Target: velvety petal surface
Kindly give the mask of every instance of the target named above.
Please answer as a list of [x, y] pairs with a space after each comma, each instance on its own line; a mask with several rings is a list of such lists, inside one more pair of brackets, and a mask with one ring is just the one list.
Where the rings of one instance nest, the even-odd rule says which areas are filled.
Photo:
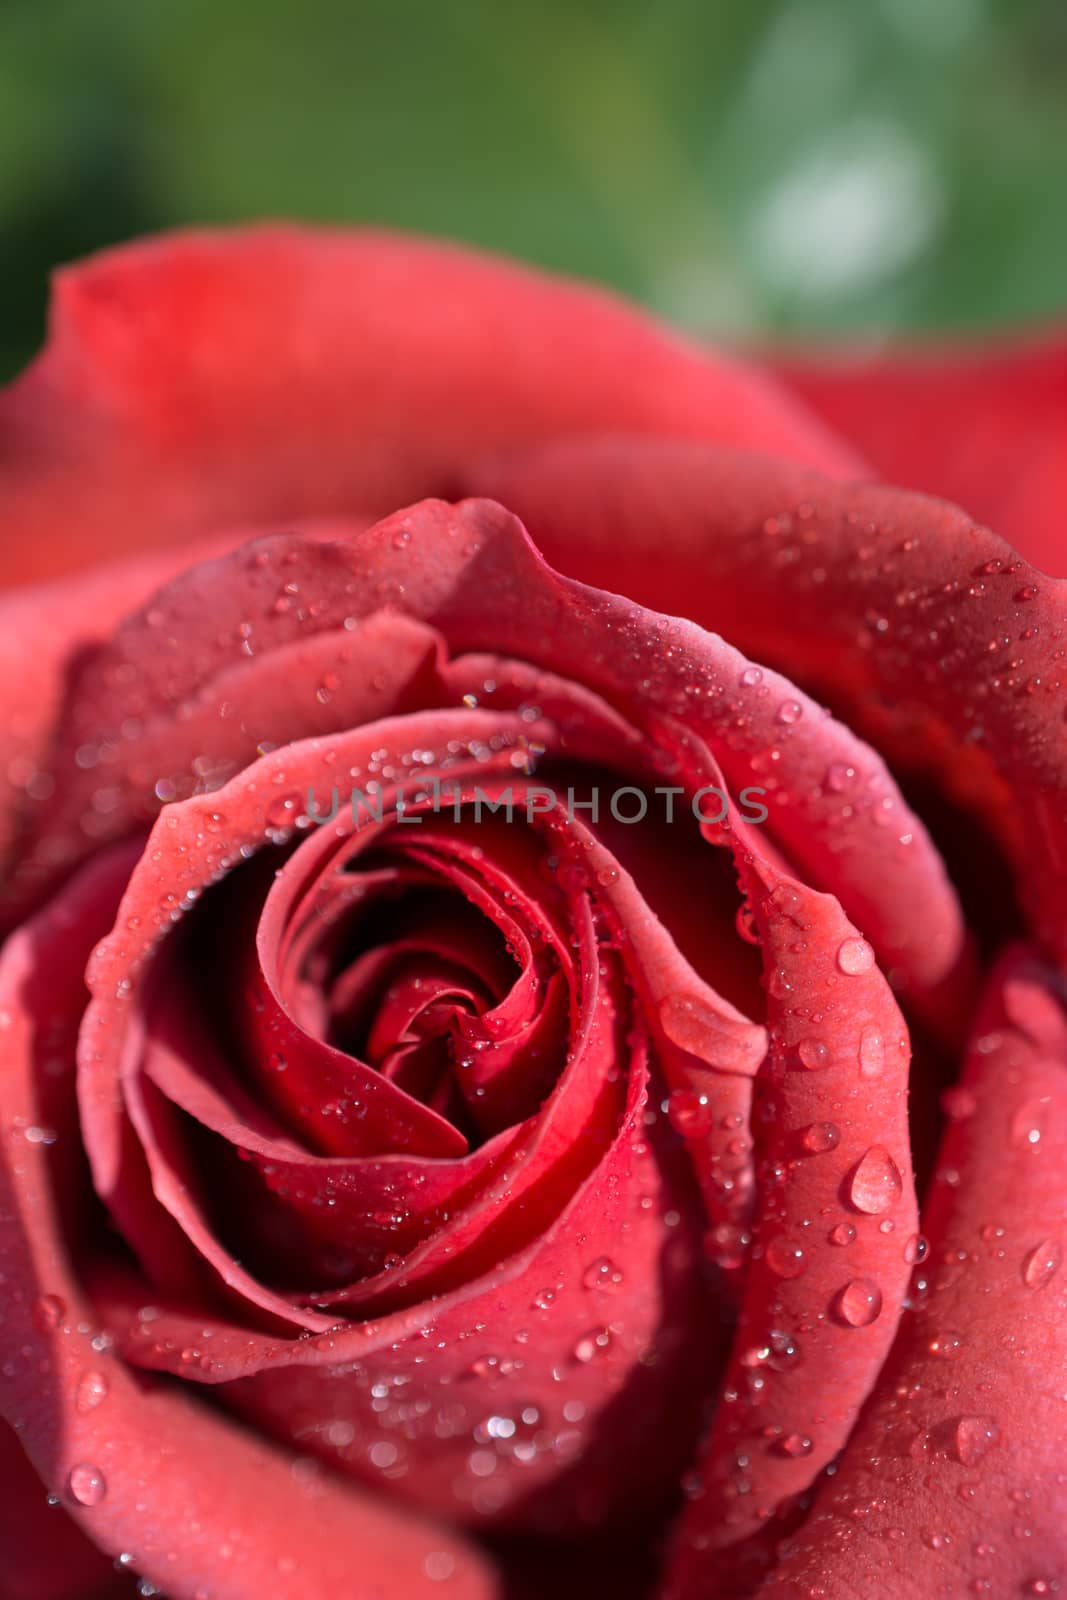
[[843, 437], [853, 442], [884, 481], [950, 498], [1006, 537], [1036, 567], [1054, 575], [1067, 575], [1067, 531], [1063, 522], [1067, 496], [1067, 333], [1058, 326], [1020, 339], [1001, 338], [985, 345], [795, 353], [771, 358], [772, 369]]
[[[890, 489], [829, 483], [818, 475], [757, 456], [674, 443], [608, 439], [593, 445], [565, 445], [481, 470], [471, 484], [513, 506], [548, 559], [588, 583], [610, 584], [658, 609], [690, 616], [829, 698], [844, 719], [878, 745], [901, 773], [930, 776], [1011, 853], [1035, 926], [1061, 958], [1067, 950], [1067, 741], [1063, 728], [1067, 710], [1067, 588], [1032, 568], [1003, 540], [949, 504]], [[881, 857], [873, 838], [896, 841], [915, 832], [890, 799], [875, 794], [850, 756], [828, 756], [809, 777], [843, 852], [860, 817], [873, 822], [860, 847], [869, 866]], [[873, 938], [869, 916], [826, 871], [809, 880], [838, 894], [853, 919]], [[796, 811], [807, 786], [783, 779]]]
[[1025, 951], [1004, 960], [989, 987], [959, 1087], [947, 1104], [950, 1120], [922, 1224], [931, 1244], [889, 1363], [831, 1481], [824, 1482], [808, 1522], [783, 1551], [780, 1567], [759, 1592], [762, 1600], [797, 1600], [817, 1584], [828, 1600], [867, 1600], [883, 1594], [886, 1561], [894, 1567], [894, 1591], [907, 1600], [928, 1600], [929, 1595], [1054, 1596], [1067, 1584], [1064, 1362], [1067, 1202], [1063, 1180], [1067, 1123], [1067, 1028], [1062, 981]]
[[112, 917], [123, 864], [104, 858], [90, 866], [62, 899], [9, 939], [0, 958], [0, 989], [5, 1065], [0, 1087], [7, 1138], [3, 1148], [0, 1265], [19, 1292], [7, 1301], [5, 1335], [12, 1353], [0, 1376], [0, 1404], [40, 1475], [99, 1548], [114, 1558], [125, 1552], [132, 1568], [179, 1600], [210, 1594], [226, 1600], [270, 1594], [281, 1600], [344, 1590], [355, 1571], [382, 1594], [403, 1597], [436, 1594], [445, 1575], [459, 1594], [486, 1599], [499, 1591], [486, 1561], [456, 1537], [316, 1470], [305, 1458], [274, 1448], [199, 1403], [188, 1391], [143, 1380], [118, 1359], [71, 1265], [71, 1254], [94, 1214], [83, 1188], [71, 1075], [74, 1030], [84, 994], [83, 972], [90, 949]]
[[107, 252], [57, 275], [47, 348], [0, 399], [0, 518], [9, 542], [5, 580], [23, 582], [242, 524], [367, 511], [379, 514], [426, 494], [447, 492], [457, 468], [483, 450], [614, 427], [761, 446], [833, 471], [850, 470], [853, 455], [767, 376], [742, 358], [708, 353], [608, 294], [451, 246], [370, 230], [322, 230], [274, 225], [234, 232], [173, 234]]

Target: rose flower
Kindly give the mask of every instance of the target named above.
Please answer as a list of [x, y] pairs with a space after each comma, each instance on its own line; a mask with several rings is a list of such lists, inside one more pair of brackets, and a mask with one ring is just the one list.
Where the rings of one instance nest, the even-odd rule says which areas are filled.
[[386, 236], [268, 228], [140, 243], [60, 274], [47, 349], [0, 400], [2, 606], [0, 1348], [5, 1595], [48, 1600], [163, 1591], [179, 1600], [588, 1595], [845, 1600], [1067, 1594], [1063, 1248], [1067, 1198], [1065, 590], [1053, 578], [1067, 510], [1063, 348], [758, 367], [686, 343], [610, 297], [443, 246]]

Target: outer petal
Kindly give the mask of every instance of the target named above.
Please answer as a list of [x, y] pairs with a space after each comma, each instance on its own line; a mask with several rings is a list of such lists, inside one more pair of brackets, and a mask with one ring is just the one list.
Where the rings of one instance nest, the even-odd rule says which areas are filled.
[[[1040, 575], [994, 534], [948, 504], [893, 490], [830, 483], [819, 475], [762, 457], [676, 442], [604, 440], [551, 448], [479, 470], [470, 486], [500, 498], [522, 517], [546, 558], [587, 583], [608, 584], [660, 610], [688, 615], [826, 696], [851, 726], [865, 732], [902, 770], [930, 774], [1014, 853], [1020, 879], [1041, 935], [1062, 955], [1067, 953], [1067, 678], [1062, 665], [1067, 644], [1067, 584]], [[864, 785], [849, 758], [836, 757], [813, 777], [827, 807], [836, 805], [842, 843]], [[896, 838], [899, 812], [882, 802], [877, 820]], [[869, 931], [836, 884], [826, 881], [861, 927]]]
[[[18, 1428], [35, 1467], [97, 1544], [113, 1556], [129, 1551], [134, 1568], [178, 1600], [210, 1594], [217, 1600], [303, 1600], [310, 1594], [349, 1593], [354, 1573], [369, 1591], [402, 1600], [439, 1594], [442, 1576], [461, 1600], [486, 1600], [499, 1591], [486, 1563], [461, 1541], [317, 1471], [310, 1463], [259, 1441], [180, 1391], [135, 1378], [96, 1335], [94, 1316], [70, 1267], [61, 1226], [86, 1211], [57, 1203], [56, 1170], [68, 1184], [78, 1173], [70, 1078], [57, 1078], [50, 1064], [69, 1056], [83, 995], [82, 975], [90, 943], [104, 928], [111, 908], [99, 884], [110, 868], [93, 864], [62, 899], [7, 942], [0, 964], [5, 1063], [0, 1081], [5, 1129], [14, 1126], [16, 1139], [5, 1139], [0, 1174], [0, 1269], [19, 1292], [6, 1300], [5, 1346], [16, 1352], [0, 1374], [0, 1410]], [[43, 1125], [46, 1113], [53, 1123], [54, 1145], [21, 1135]]]
[[784, 355], [773, 364], [792, 389], [845, 437], [853, 441], [885, 480], [950, 498], [996, 528], [1038, 567], [1052, 574], [1067, 574], [1067, 332], [1061, 328], [1019, 343], [1003, 343], [975, 349], [947, 347], [906, 351]]
[[179, 234], [114, 250], [58, 275], [48, 348], [0, 401], [0, 520], [7, 541], [6, 578], [22, 581], [242, 522], [368, 509], [380, 512], [447, 488], [456, 469], [475, 453], [543, 438], [616, 428], [758, 446], [835, 471], [852, 470], [854, 458], [767, 377], [739, 359], [702, 352], [610, 296], [450, 246], [369, 231], [324, 231], [272, 225], [240, 232]]
[[908, 1042], [902, 1018], [872, 953], [833, 901], [773, 872], [755, 854], [743, 867], [761, 937], [769, 992], [770, 1059], [757, 1080], [756, 1128], [760, 1205], [731, 1362], [700, 1465], [686, 1486], [692, 1497], [676, 1538], [667, 1593], [673, 1597], [741, 1593], [747, 1568], [759, 1565], [770, 1519], [789, 1507], [843, 1447], [891, 1346], [906, 1288], [917, 1223], [907, 1127]]
[[[122, 745], [118, 771], [128, 782], [108, 820], [115, 836], [156, 807], [151, 767], [139, 771], [139, 747], [155, 717], [171, 727], [174, 763], [188, 763], [199, 746], [178, 713], [192, 690], [243, 656], [239, 626], [254, 626], [261, 670], [271, 651], [296, 639], [309, 650], [319, 632], [353, 624], [384, 608], [433, 625], [453, 651], [491, 650], [557, 669], [600, 694], [644, 731], [666, 761], [707, 783], [701, 749], [711, 746], [734, 790], [763, 784], [774, 793], [769, 833], [817, 885], [832, 892], [903, 980], [921, 987], [941, 982], [958, 963], [962, 941], [959, 907], [929, 838], [873, 752], [777, 673], [756, 668], [724, 640], [608, 594], [576, 585], [548, 568], [516, 519], [492, 503], [472, 501], [453, 507], [429, 500], [380, 523], [356, 540], [317, 545], [295, 536], [257, 542], [219, 563], [207, 563], [174, 582], [152, 611], [128, 619], [82, 676], [57, 743], [62, 806], [39, 811], [36, 857], [22, 862], [26, 877], [85, 850], [83, 819], [98, 782], [78, 766], [78, 750]], [[839, 767], [852, 773], [862, 794], [847, 814], [825, 775]], [[299, 612], [277, 611], [280, 577], [302, 597]], [[137, 722], [133, 738], [120, 733], [128, 718]], [[916, 904], [926, 908], [917, 927]]]
[[[53, 780], [47, 775], [51, 740], [80, 670], [125, 615], [142, 607], [160, 586], [169, 583], [192, 562], [206, 561], [245, 541], [248, 531], [235, 528], [181, 549], [163, 550], [105, 564], [98, 569], [50, 584], [37, 585], [0, 597], [0, 878], [18, 831], [17, 809], [33, 797], [54, 803]], [[326, 537], [352, 531], [360, 524], [350, 520], [343, 525], [311, 525], [304, 530], [313, 537]]]
[[1060, 1594], [1067, 1585], [1067, 1404], [1064, 1398], [1065, 1247], [1067, 1240], [1067, 1024], [1057, 983], [1038, 963], [1017, 957], [1001, 965], [978, 1026], [924, 1219], [932, 1248], [892, 1357], [831, 1481], [826, 1482], [809, 1520], [760, 1594], [768, 1600], [791, 1600], [817, 1592], [827, 1600], [882, 1600], [887, 1558], [894, 1569], [892, 1592], [903, 1600], [927, 1600], [934, 1595], [1040, 1596]]
[[49, 1503], [46, 1487], [26, 1456], [16, 1432], [0, 1422], [0, 1541], [4, 1565], [0, 1591], [4, 1600], [132, 1600], [134, 1586], [131, 1576], [119, 1576], [103, 1553], [95, 1547], [61, 1506]]

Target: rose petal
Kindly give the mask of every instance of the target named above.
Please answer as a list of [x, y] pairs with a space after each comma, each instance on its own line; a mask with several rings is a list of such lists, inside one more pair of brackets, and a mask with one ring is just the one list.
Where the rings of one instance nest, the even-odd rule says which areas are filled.
[[[394, 1313], [301, 1340], [280, 1340], [214, 1319], [206, 1341], [202, 1314], [163, 1302], [153, 1322], [138, 1322], [138, 1286], [100, 1275], [94, 1285], [127, 1356], [145, 1366], [182, 1371], [178, 1352], [191, 1346], [197, 1357], [185, 1374], [215, 1384], [217, 1397], [256, 1423], [397, 1496], [435, 1508], [447, 1517], [560, 1534], [654, 1518], [692, 1448], [697, 1419], [694, 1398], [717, 1371], [721, 1338], [699, 1270], [699, 1204], [678, 1145], [663, 1126], [646, 1122], [648, 1078], [642, 1052], [628, 1052], [618, 1016], [596, 1005], [593, 1046], [602, 1061], [627, 1061], [626, 1108], [608, 1149], [561, 1210], [539, 1224], [536, 1239], [460, 1288]], [[616, 972], [605, 986], [616, 1003], [624, 990]]]
[[[489, 648], [559, 671], [594, 690], [652, 736], [664, 757], [679, 760], [681, 751], [662, 747], [694, 737], [711, 745], [735, 793], [758, 784], [778, 794], [768, 832], [810, 876], [835, 893], [901, 978], [921, 988], [944, 980], [960, 960], [963, 936], [957, 900], [924, 828], [896, 791], [890, 775], [875, 754], [778, 674], [752, 667], [732, 646], [698, 629], [571, 583], [546, 567], [516, 520], [486, 501], [454, 507], [429, 501], [382, 523], [349, 545], [313, 545], [301, 540], [269, 539], [217, 566], [194, 569], [158, 600], [171, 648], [162, 653], [146, 616], [129, 620], [83, 681], [70, 717], [67, 747], [95, 726], [98, 739], [124, 715], [175, 710], [201, 676], [219, 671], [236, 649], [213, 595], [221, 591], [223, 612], [257, 619], [267, 649], [292, 638], [294, 622], [270, 616], [280, 577], [285, 573], [319, 612], [301, 625], [309, 633], [347, 615], [357, 619], [387, 607], [438, 628], [453, 652]], [[840, 766], [856, 772], [865, 793], [844, 823], [839, 795], [823, 784], [828, 770]], [[38, 852], [73, 851], [78, 837], [71, 817], [61, 840], [56, 818], [42, 817]], [[181, 749], [181, 721], [172, 723], [174, 745]], [[629, 652], [618, 651], [618, 637], [634, 642]], [[883, 825], [890, 811], [898, 826]]]
[[703, 1594], [726, 1571], [737, 1584], [765, 1543], [768, 1520], [806, 1489], [844, 1445], [892, 1343], [910, 1271], [904, 1246], [916, 1233], [917, 1213], [908, 1146], [907, 1103], [908, 1041], [902, 1018], [870, 949], [834, 902], [779, 874], [754, 856], [742, 857], [764, 950], [771, 1055], [757, 1082], [755, 1119], [759, 1206], [734, 1349], [705, 1450], [687, 1488], [690, 1500], [677, 1531], [666, 1592], [673, 1597]]
[[[273, 780], [279, 776], [295, 784], [299, 796], [321, 779], [326, 741], [309, 740], [264, 758], [217, 797], [209, 795], [170, 805], [133, 869], [111, 937], [97, 947], [87, 980], [94, 999], [87, 1011], [79, 1044], [79, 1095], [85, 1144], [98, 1194], [117, 1211], [124, 1232], [151, 1270], [171, 1275], [176, 1264], [184, 1269], [187, 1254], [173, 1229], [160, 1229], [162, 1213], [151, 1201], [149, 1186], [166, 1192], [168, 1208], [193, 1224], [192, 1199], [159, 1148], [160, 1124], [150, 1131], [138, 1080], [143, 1031], [142, 990], [157, 943], [218, 874], [241, 859], [241, 848], [252, 850], [285, 833], [263, 820], [281, 789]], [[378, 723], [332, 739], [328, 748], [351, 769], [396, 744], [398, 762], [414, 741], [421, 749], [438, 742], [438, 766], [446, 770], [457, 758], [448, 748], [464, 731], [471, 740], [497, 734], [504, 747], [503, 756], [472, 761], [476, 770], [489, 770], [494, 759], [508, 760], [510, 739], [526, 738], [529, 725], [464, 709]], [[405, 1118], [419, 1113], [433, 1117], [379, 1075], [371, 1074], [378, 1100]], [[247, 1292], [253, 1286], [236, 1262], [213, 1261], [231, 1287]], [[293, 1027], [290, 1051], [303, 1039], [321, 1061], [327, 1049]], [[208, 826], [219, 805], [229, 810], [225, 834]], [[132, 1138], [131, 1117], [139, 1123], [144, 1145]], [[282, 1309], [275, 1298], [269, 1308], [277, 1315]]]
[[117, 1575], [107, 1557], [91, 1543], [61, 1505], [50, 1503], [45, 1486], [27, 1458], [16, 1432], [0, 1421], [0, 1539], [4, 1551], [3, 1600], [87, 1600], [130, 1600], [131, 1579]]
[[910, 350], [803, 352], [772, 358], [773, 369], [843, 437], [854, 441], [884, 480], [949, 498], [997, 529], [1037, 567], [1053, 574], [1067, 574], [1067, 545], [1063, 509], [1067, 502], [1067, 333], [1053, 327], [1040, 334], [974, 346], [935, 345]]
[[447, 488], [451, 474], [474, 453], [536, 439], [614, 427], [759, 445], [831, 470], [850, 470], [853, 458], [764, 374], [739, 359], [703, 351], [607, 294], [451, 246], [372, 231], [319, 230], [274, 225], [233, 232], [184, 232], [106, 252], [56, 275], [48, 346], [0, 400], [0, 520], [10, 541], [5, 576], [22, 581], [236, 524], [392, 507]]
[[[1063, 1176], [1067, 1162], [1067, 1020], [1053, 1049], [1030, 1033], [1027, 1014], [1048, 1017], [1050, 1002], [1062, 1009], [1064, 985], [1035, 959], [1018, 952], [1000, 964], [980, 1015], [922, 1225], [932, 1247], [889, 1363], [832, 1479], [823, 1485], [812, 1514], [760, 1595], [768, 1600], [790, 1600], [816, 1580], [829, 1600], [873, 1600], [885, 1594], [885, 1553], [893, 1551], [894, 1592], [906, 1600], [926, 1600], [930, 1594], [1052, 1595], [1067, 1579], [1067, 1481], [1064, 1474], [1063, 1326], [1067, 1307], [1067, 1209]], [[1023, 1007], [1008, 1005], [1009, 987]]]
[[123, 616], [137, 609], [153, 591], [195, 561], [206, 559], [237, 541], [223, 538], [106, 566], [90, 574], [0, 597], [0, 880], [5, 874], [29, 795], [49, 802], [55, 797], [54, 782], [48, 775], [50, 743], [78, 664], [113, 630]]
[[[588, 583], [608, 583], [658, 609], [690, 615], [832, 698], [845, 718], [883, 750], [898, 769], [926, 772], [997, 835], [1013, 855], [1038, 928], [1052, 948], [1067, 953], [1067, 742], [1063, 735], [1067, 690], [1055, 653], [1067, 642], [1067, 587], [1029, 568], [1007, 544], [951, 506], [894, 490], [828, 483], [817, 474], [759, 457], [679, 443], [607, 440], [585, 446], [563, 445], [479, 471], [471, 485], [502, 499], [526, 520], [545, 556]], [[865, 784], [860, 768], [845, 755], [811, 779], [825, 786], [824, 804], [837, 810], [839, 836], [852, 833], [851, 809]], [[849, 914], [872, 938], [876, 935], [838, 877], [816, 870], [808, 878], [838, 895]], [[915, 831], [898, 805], [881, 803], [884, 837]], [[860, 848], [871, 865], [881, 854], [867, 837]], [[902, 914], [916, 928], [909, 892]]]
[[305, 1470], [296, 1457], [256, 1439], [174, 1387], [159, 1387], [134, 1377], [98, 1337], [96, 1317], [72, 1272], [63, 1231], [89, 1214], [64, 1202], [58, 1171], [68, 1184], [79, 1172], [70, 1075], [57, 1076], [52, 1063], [73, 1058], [73, 1029], [83, 1001], [83, 971], [92, 940], [108, 924], [111, 863], [96, 863], [51, 907], [10, 938], [0, 956], [0, 1007], [5, 1018], [5, 1071], [0, 1081], [5, 1126], [36, 1128], [45, 1115], [55, 1120], [56, 1142], [5, 1140], [0, 1159], [0, 1267], [23, 1294], [7, 1301], [5, 1338], [16, 1353], [0, 1374], [0, 1404], [5, 1418], [18, 1428], [32, 1462], [98, 1547], [114, 1557], [129, 1551], [135, 1570], [179, 1600], [207, 1591], [239, 1600], [269, 1594], [277, 1600], [301, 1600], [309, 1593], [344, 1593], [354, 1572], [383, 1595], [405, 1599], [439, 1593], [441, 1576], [449, 1574], [454, 1592], [472, 1600], [497, 1594], [491, 1569], [464, 1541], [333, 1478]]

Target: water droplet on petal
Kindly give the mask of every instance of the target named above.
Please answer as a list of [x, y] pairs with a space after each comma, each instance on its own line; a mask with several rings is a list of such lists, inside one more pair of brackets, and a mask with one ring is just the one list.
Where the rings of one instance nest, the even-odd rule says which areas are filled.
[[872, 969], [875, 963], [875, 955], [872, 947], [866, 940], [859, 938], [850, 938], [843, 941], [837, 952], [837, 966], [842, 973], [852, 976], [860, 975]]
[[815, 1039], [804, 1039], [797, 1044], [797, 1054], [803, 1066], [810, 1070], [817, 1070], [827, 1067], [830, 1063], [830, 1052], [828, 1046], [822, 1041]]
[[799, 1345], [791, 1334], [781, 1330], [772, 1330], [767, 1338], [765, 1363], [774, 1371], [783, 1372], [792, 1370], [801, 1360], [801, 1351]]
[[799, 1146], [808, 1154], [818, 1154], [827, 1152], [835, 1148], [839, 1144], [841, 1136], [840, 1129], [833, 1122], [820, 1122], [807, 1125], [798, 1135]]
[[854, 1242], [857, 1236], [857, 1230], [851, 1223], [841, 1222], [834, 1225], [830, 1230], [828, 1236], [829, 1242], [836, 1247], [846, 1247]]
[[869, 1078], [879, 1076], [885, 1067], [885, 1047], [882, 1033], [876, 1028], [868, 1028], [863, 1030], [860, 1037], [858, 1054], [860, 1071], [863, 1076]]
[[76, 1409], [83, 1414], [93, 1410], [106, 1398], [109, 1392], [109, 1384], [105, 1374], [95, 1370], [84, 1373], [77, 1385], [75, 1399]]
[[801, 719], [803, 713], [801, 704], [794, 700], [786, 700], [781, 703], [777, 711], [777, 722], [787, 725], [793, 725]]
[[1010, 1136], [1012, 1144], [1017, 1147], [1038, 1148], [1046, 1132], [1050, 1101], [1046, 1098], [1029, 1100], [1018, 1108], [1013, 1117]]
[[577, 1341], [573, 1349], [573, 1357], [579, 1362], [584, 1364], [593, 1360], [599, 1352], [607, 1348], [611, 1342], [611, 1335], [608, 1329], [604, 1328], [595, 1329], [584, 1335]]
[[763, 675], [762, 671], [758, 667], [750, 666], [743, 671], [740, 680], [743, 687], [755, 687], [762, 679]]
[[616, 1290], [623, 1281], [623, 1274], [611, 1259], [605, 1255], [590, 1264], [583, 1275], [582, 1282], [586, 1289], [598, 1289]]
[[271, 829], [286, 829], [294, 826], [302, 811], [304, 802], [301, 796], [296, 794], [289, 794], [275, 798], [268, 807], [266, 813], [266, 822]]
[[65, 1303], [59, 1296], [52, 1294], [44, 1294], [37, 1299], [33, 1308], [33, 1320], [38, 1329], [43, 1332], [54, 1331], [60, 1327], [66, 1310]]
[[1050, 1238], [1043, 1240], [1027, 1253], [1023, 1261], [1022, 1274], [1024, 1285], [1031, 1290], [1042, 1290], [1052, 1279], [1060, 1267], [1062, 1260], [1062, 1248], [1056, 1240]]
[[883, 1300], [879, 1286], [871, 1278], [856, 1278], [845, 1285], [835, 1298], [832, 1309], [839, 1320], [848, 1326], [856, 1328], [868, 1326], [874, 1322], [881, 1312]]
[[97, 1466], [86, 1463], [80, 1463], [71, 1468], [68, 1478], [68, 1487], [73, 1500], [86, 1507], [96, 1506], [105, 1498], [107, 1490], [106, 1481], [102, 1472]]
[[667, 1104], [667, 1116], [672, 1128], [683, 1137], [701, 1137], [710, 1131], [713, 1121], [713, 1112], [708, 1097], [694, 1090], [678, 1089], [671, 1092]]
[[964, 1341], [961, 1334], [950, 1331], [936, 1336], [929, 1342], [927, 1347], [931, 1355], [946, 1360], [954, 1360], [958, 1358], [964, 1348]]
[[856, 778], [856, 768], [843, 763], [833, 763], [828, 767], [825, 778], [825, 784], [827, 788], [836, 793], [840, 793], [847, 789]]
[[1000, 1430], [993, 1418], [986, 1416], [965, 1416], [958, 1420], [955, 1431], [955, 1447], [958, 1458], [965, 1466], [973, 1466], [991, 1450], [999, 1440]]
[[906, 1241], [903, 1254], [905, 1263], [909, 1265], [916, 1265], [925, 1259], [929, 1248], [927, 1240], [918, 1234], [914, 1234]]
[[746, 1259], [750, 1235], [737, 1224], [722, 1222], [715, 1225], [709, 1232], [706, 1244], [707, 1257], [724, 1271], [733, 1271], [742, 1266]]
[[941, 1106], [947, 1116], [953, 1121], [963, 1121], [974, 1115], [977, 1108], [977, 1100], [973, 1092], [961, 1086], [952, 1086], [943, 1092], [940, 1099]]
[[870, 1147], [854, 1169], [848, 1181], [847, 1189], [848, 1197], [856, 1209], [868, 1214], [876, 1215], [887, 1211], [900, 1200], [903, 1190], [901, 1175], [889, 1152], [879, 1144]]
[[777, 1276], [787, 1280], [796, 1278], [803, 1274], [807, 1267], [807, 1261], [802, 1247], [779, 1236], [770, 1241], [766, 1247], [765, 1256], [768, 1266]]
[[779, 1454], [792, 1458], [801, 1458], [810, 1454], [813, 1448], [813, 1441], [809, 1436], [794, 1432], [786, 1435], [777, 1442], [776, 1448]]

